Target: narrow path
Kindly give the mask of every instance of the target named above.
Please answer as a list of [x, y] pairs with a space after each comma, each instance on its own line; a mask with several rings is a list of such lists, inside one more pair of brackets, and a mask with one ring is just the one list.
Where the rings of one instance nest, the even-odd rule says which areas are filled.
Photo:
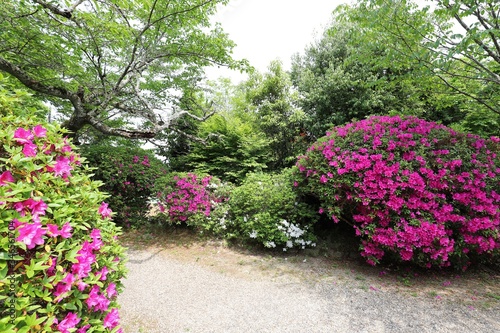
[[[388, 332], [434, 332], [459, 332], [500, 333], [500, 313], [499, 309], [477, 310], [466, 306], [431, 302], [412, 298], [392, 292], [379, 292], [354, 288], [347, 288], [343, 285], [323, 282], [307, 284], [285, 274], [278, 279], [267, 277], [251, 278], [242, 274], [214, 270], [193, 260], [188, 262], [178, 260], [167, 252], [173, 249], [128, 250], [128, 278], [124, 281], [125, 291], [119, 296], [121, 321], [125, 333], [148, 332], [238, 333], [243, 332], [297, 333], [301, 332], [365, 332], [369, 333]], [[235, 268], [244, 271], [245, 265]]]

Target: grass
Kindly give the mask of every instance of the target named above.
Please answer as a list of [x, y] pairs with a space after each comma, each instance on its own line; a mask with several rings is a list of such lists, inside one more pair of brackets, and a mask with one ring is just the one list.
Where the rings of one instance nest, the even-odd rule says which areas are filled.
[[227, 244], [225, 241], [203, 237], [186, 227], [180, 226], [173, 226], [166, 228], [146, 228], [140, 231], [128, 230], [120, 238], [121, 242], [131, 249], [160, 248], [166, 250], [161, 253], [179, 260], [202, 265], [217, 272], [250, 279], [260, 279], [265, 278], [278, 281], [299, 282], [313, 285], [319, 283], [335, 284], [348, 288], [357, 288], [367, 292], [393, 292], [432, 302], [453, 302], [476, 308], [500, 308], [500, 271], [498, 267], [473, 266], [463, 273], [451, 270], [426, 270], [406, 265], [382, 264], [375, 267], [367, 265], [358, 253], [358, 247], [353, 237], [336, 230], [338, 238], [331, 237], [319, 241], [317, 251], [289, 251], [285, 252]]

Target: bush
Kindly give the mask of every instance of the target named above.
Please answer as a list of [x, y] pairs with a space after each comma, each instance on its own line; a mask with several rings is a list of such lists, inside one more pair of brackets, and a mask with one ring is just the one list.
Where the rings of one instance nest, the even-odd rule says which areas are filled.
[[184, 224], [192, 226], [200, 225], [202, 220], [210, 216], [213, 206], [217, 203], [227, 199], [218, 195], [214, 190], [220, 185], [220, 181], [216, 178], [206, 175], [200, 175], [193, 173], [173, 173], [160, 179], [156, 187], [158, 191], [157, 196], [158, 202], [158, 206], [161, 212], [168, 224]]
[[283, 173], [279, 174], [252, 173], [248, 175], [241, 185], [232, 191], [229, 202], [229, 211], [221, 222], [227, 224], [226, 234], [244, 241], [257, 242], [269, 248], [282, 247], [284, 251], [293, 247], [304, 248], [308, 246], [315, 246], [315, 239], [309, 228], [317, 221], [317, 214], [313, 211], [307, 205], [300, 201], [293, 189], [290, 170], [286, 169]]
[[16, 96], [0, 90], [0, 114], [2, 126], [0, 132], [0, 245], [0, 332], [75, 332], [92, 332], [119, 332], [116, 294], [122, 287], [120, 280], [124, 275], [123, 249], [117, 242], [118, 229], [111, 220], [111, 212], [104, 201], [105, 195], [98, 190], [100, 183], [91, 181], [86, 166], [81, 165], [82, 161], [69, 141], [59, 136], [63, 131], [59, 126], [44, 123], [18, 106]]
[[499, 209], [500, 197], [499, 183], [500, 177], [499, 138], [483, 139], [477, 136], [458, 133], [441, 125], [411, 117], [398, 117], [376, 116], [362, 121], [335, 128], [309, 148], [305, 156], [299, 157], [297, 164], [297, 185], [303, 192], [315, 195], [322, 204], [321, 210], [336, 222], [342, 219], [354, 225], [357, 234], [361, 239], [361, 254], [371, 264], [376, 264], [387, 254], [393, 254], [398, 260], [409, 261], [425, 267], [438, 266], [453, 266], [465, 269], [472, 261], [481, 260], [487, 261], [498, 257], [500, 245], [500, 213]]
[[84, 149], [82, 154], [86, 157], [90, 165], [97, 168], [95, 169], [93, 179], [102, 181], [105, 185], [101, 188], [112, 195], [109, 199], [109, 207], [117, 213], [114, 218], [115, 222], [123, 226], [130, 227], [138, 227], [145, 223], [148, 211], [147, 207], [150, 199], [155, 195], [155, 181], [166, 173], [166, 168], [162, 161], [156, 158], [150, 151], [137, 147], [88, 146]]

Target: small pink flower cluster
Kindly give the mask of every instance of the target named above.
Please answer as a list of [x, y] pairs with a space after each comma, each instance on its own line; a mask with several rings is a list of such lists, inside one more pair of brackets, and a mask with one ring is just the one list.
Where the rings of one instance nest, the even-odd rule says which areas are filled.
[[215, 197], [207, 187], [212, 180], [212, 176], [200, 177], [195, 174], [190, 173], [185, 177], [181, 178], [177, 176], [174, 177], [175, 187], [169, 192], [164, 194], [159, 192], [158, 197], [160, 200], [159, 207], [162, 212], [166, 212], [173, 223], [177, 223], [186, 222], [190, 216], [199, 213], [203, 213], [206, 217], [210, 216], [211, 209], [214, 202], [220, 202], [220, 199]]
[[[41, 149], [43, 153], [48, 155], [54, 152], [61, 153], [57, 156], [55, 165], [46, 165], [46, 171], [53, 172], [57, 176], [59, 176], [65, 179], [69, 176], [71, 176], [71, 171], [73, 168], [72, 163], [79, 165], [80, 163], [75, 154], [70, 154], [69, 158], [63, 154], [68, 153], [73, 149], [64, 138], [64, 146], [57, 148], [53, 145], [44, 145]], [[37, 125], [32, 129], [18, 128], [14, 134], [14, 140], [23, 147], [22, 151], [25, 157], [36, 157], [39, 147], [33, 140], [36, 138], [45, 138], [47, 131], [43, 126]]]
[[500, 161], [500, 146], [495, 138], [487, 140], [474, 135], [464, 135], [438, 124], [411, 117], [376, 116], [362, 121], [335, 128], [311, 147], [305, 156], [299, 157], [297, 167], [304, 180], [296, 186], [303, 186], [318, 196], [323, 206], [320, 211], [328, 212], [334, 221], [347, 214], [353, 220], [357, 235], [362, 237], [362, 254], [370, 264], [376, 264], [387, 251], [398, 253], [403, 261], [414, 261], [425, 266], [447, 266], [456, 261], [463, 265], [468, 264], [470, 254], [498, 254], [500, 247], [500, 195], [499, 191]]

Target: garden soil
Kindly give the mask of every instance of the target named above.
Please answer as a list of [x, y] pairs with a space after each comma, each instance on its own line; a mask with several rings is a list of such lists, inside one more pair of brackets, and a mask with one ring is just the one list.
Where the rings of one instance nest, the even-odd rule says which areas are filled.
[[256, 253], [229, 248], [219, 243], [178, 244], [131, 246], [128, 250], [128, 275], [124, 282], [124, 291], [119, 297], [121, 322], [125, 333], [148, 332], [235, 333], [248, 332], [263, 333], [364, 332], [368, 333], [389, 332], [434, 332], [457, 332], [500, 333], [500, 278], [495, 271], [476, 273], [473, 277], [451, 273], [431, 273], [420, 275], [412, 270], [393, 271], [389, 268], [372, 268], [342, 253], [326, 255], [315, 253]]

